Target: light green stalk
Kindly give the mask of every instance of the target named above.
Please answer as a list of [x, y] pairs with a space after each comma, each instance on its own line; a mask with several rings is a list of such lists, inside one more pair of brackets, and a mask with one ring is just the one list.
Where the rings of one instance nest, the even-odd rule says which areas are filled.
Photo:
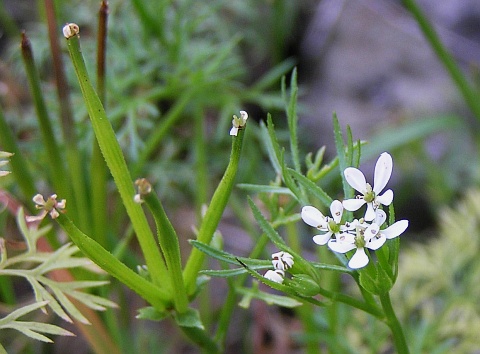
[[165, 304], [170, 300], [170, 294], [163, 289], [154, 285], [136, 273], [121, 262], [94, 240], [79, 230], [65, 214], [60, 214], [56, 220], [77, 246], [87, 257], [108, 273], [116, 278], [138, 294], [158, 310], [162, 312], [165, 308]]
[[[218, 225], [221, 217], [226, 206], [232, 190], [240, 158], [244, 132], [244, 129], [240, 129], [237, 136], [233, 136], [230, 159], [229, 163], [221, 180], [215, 191], [201, 224], [197, 238], [201, 243], [209, 244]], [[187, 262], [183, 273], [186, 287], [189, 295], [194, 294], [196, 287], [196, 278], [203, 264], [205, 254], [198, 249], [194, 248], [191, 253]]]
[[103, 155], [113, 177], [138, 239], [154, 284], [164, 286], [171, 290], [170, 284], [164, 281], [168, 276], [166, 267], [142, 209], [133, 199], [135, 194], [133, 183], [122, 152], [112, 127], [107, 117], [102, 104], [92, 85], [88, 75], [81, 51], [78, 34], [71, 37], [67, 40], [67, 45], [87, 108], [88, 113], [98, 142]]

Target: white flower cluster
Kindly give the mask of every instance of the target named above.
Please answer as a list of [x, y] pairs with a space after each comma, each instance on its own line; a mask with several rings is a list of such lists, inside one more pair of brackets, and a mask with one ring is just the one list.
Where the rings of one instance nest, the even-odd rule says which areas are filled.
[[[344, 253], [356, 249], [355, 253], [349, 261], [348, 266], [353, 269], [363, 268], [370, 261], [365, 249], [377, 250], [389, 239], [395, 238], [404, 232], [408, 226], [408, 220], [401, 220], [384, 229], [380, 229], [386, 220], [386, 215], [379, 205], [389, 206], [393, 200], [393, 191], [389, 189], [382, 194], [380, 194], [390, 179], [393, 167], [392, 157], [386, 151], [380, 155], [375, 167], [373, 188], [366, 181], [364, 174], [358, 169], [351, 167], [345, 169], [344, 174], [347, 181], [354, 189], [362, 194], [353, 199], [347, 199], [342, 202], [335, 200], [331, 203], [330, 210], [332, 217], [324, 216], [319, 210], [312, 206], [304, 206], [301, 213], [302, 220], [309, 225], [318, 229], [322, 233], [313, 237], [313, 241], [320, 245], [328, 244], [329, 248], [335, 252]], [[361, 208], [365, 204], [367, 204], [366, 212], [363, 218], [347, 222], [342, 221], [343, 210], [355, 211]]]
[[265, 278], [278, 283], [283, 283], [285, 275], [285, 271], [293, 266], [294, 262], [292, 255], [283, 251], [272, 254], [272, 263], [275, 270], [268, 270], [264, 276]]

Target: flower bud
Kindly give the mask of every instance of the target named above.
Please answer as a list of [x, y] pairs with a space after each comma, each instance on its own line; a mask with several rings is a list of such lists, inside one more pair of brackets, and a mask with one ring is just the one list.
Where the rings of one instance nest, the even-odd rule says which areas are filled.
[[319, 286], [309, 275], [305, 274], [296, 274], [288, 281], [287, 285], [291, 287], [297, 293], [302, 296], [306, 296], [310, 297], [318, 294], [320, 290]]

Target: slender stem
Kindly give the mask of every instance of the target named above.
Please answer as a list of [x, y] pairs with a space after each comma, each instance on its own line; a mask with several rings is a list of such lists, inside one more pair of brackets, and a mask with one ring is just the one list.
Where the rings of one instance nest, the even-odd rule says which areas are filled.
[[[209, 244], [218, 225], [221, 217], [226, 206], [232, 190], [240, 158], [244, 132], [244, 128], [238, 131], [238, 136], [234, 136], [232, 140], [232, 148], [229, 163], [221, 180], [213, 196], [207, 211], [204, 217], [198, 233], [198, 241]], [[191, 253], [184, 270], [184, 278], [188, 293], [191, 294], [195, 291], [196, 285], [196, 280], [198, 273], [203, 265], [205, 254], [198, 249], [194, 248]]]
[[112, 127], [107, 117], [102, 104], [95, 91], [90, 81], [80, 48], [78, 34], [67, 39], [67, 45], [82, 92], [93, 128], [101, 150], [115, 182], [138, 239], [154, 284], [163, 286], [167, 288], [171, 291], [170, 283], [164, 281], [168, 276], [166, 267], [144, 213], [140, 205], [134, 202], [134, 197], [135, 193], [129, 171], [121, 149], [118, 142]]
[[404, 5], [411, 13], [417, 22], [425, 37], [436, 54], [444, 66], [464, 98], [467, 104], [474, 114], [480, 121], [480, 101], [478, 98], [478, 93], [468, 81], [450, 53], [447, 50], [440, 39], [434, 28], [415, 1], [416, 0], [403, 0]]
[[161, 311], [165, 309], [165, 303], [169, 301], [170, 295], [163, 289], [149, 282], [129, 268], [125, 264], [121, 262], [94, 240], [79, 230], [65, 214], [60, 214], [56, 220], [77, 246], [84, 254], [109, 274], [113, 276], [138, 294], [150, 303], [154, 307]]
[[403, 331], [403, 329], [395, 313], [391, 303], [390, 297], [388, 292], [379, 295], [382, 306], [386, 317], [385, 321], [391, 330], [394, 340], [395, 349], [398, 354], [409, 354], [409, 349]]

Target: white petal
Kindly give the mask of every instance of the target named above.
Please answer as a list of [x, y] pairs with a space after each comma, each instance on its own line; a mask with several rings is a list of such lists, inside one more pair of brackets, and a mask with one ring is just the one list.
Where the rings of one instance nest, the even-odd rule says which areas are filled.
[[41, 194], [36, 194], [32, 199], [34, 203], [36, 203], [38, 205], [45, 205], [46, 202]]
[[301, 215], [302, 218], [305, 223], [313, 227], [319, 228], [325, 225], [325, 218], [324, 216], [319, 210], [312, 206], [306, 206], [302, 208]]
[[366, 203], [364, 199], [347, 199], [342, 202], [344, 208], [349, 211], [356, 211]]
[[355, 269], [361, 268], [367, 265], [369, 261], [369, 259], [364, 249], [365, 248], [358, 248], [357, 250], [349, 262], [348, 265], [350, 268]]
[[276, 271], [270, 270], [269, 270], [265, 273], [264, 277], [269, 280], [279, 283], [283, 283], [283, 280], [284, 272], [280, 270], [274, 270]]
[[364, 231], [364, 240], [367, 242], [377, 235], [379, 231], [379, 227], [377, 224], [373, 223]]
[[393, 161], [391, 155], [385, 152], [380, 155], [380, 156], [376, 163], [374, 175], [374, 182], [373, 191], [377, 194], [381, 192], [388, 182], [391, 176], [393, 167]]
[[316, 244], [321, 245], [325, 245], [330, 239], [332, 235], [332, 233], [330, 232], [328, 232], [324, 234], [320, 234], [313, 237], [313, 240]]
[[375, 200], [379, 203], [387, 206], [391, 204], [393, 200], [393, 191], [390, 189], [381, 195], [377, 196], [376, 196]]
[[359, 192], [363, 194], [367, 193], [366, 192], [366, 180], [364, 175], [361, 171], [357, 169], [352, 167], [349, 167], [345, 169], [344, 174], [347, 181], [350, 185], [352, 187]]
[[376, 210], [375, 224], [377, 224], [379, 226], [383, 225], [383, 224], [386, 220], [386, 214], [383, 210], [379, 209]]
[[376, 213], [372, 203], [367, 203], [367, 209], [364, 218], [367, 221], [371, 221], [375, 219], [376, 215]]
[[382, 246], [386, 241], [386, 237], [382, 234], [381, 233], [379, 237], [372, 238], [368, 243], [367, 241], [366, 247], [373, 250], [376, 250]]
[[237, 136], [239, 128], [237, 127], [232, 127], [230, 131], [230, 135], [233, 136]]
[[339, 253], [345, 253], [356, 248], [356, 246], [352, 243], [348, 243], [338, 242], [335, 240], [331, 239], [328, 243], [328, 247], [333, 251]]
[[338, 200], [335, 200], [331, 203], [330, 208], [330, 212], [336, 224], [340, 223], [342, 217], [343, 211], [343, 207], [342, 203]]
[[408, 226], [408, 220], [403, 220], [396, 222], [384, 230], [380, 232], [385, 235], [387, 239], [391, 239], [396, 237], [403, 233], [406, 229]]

